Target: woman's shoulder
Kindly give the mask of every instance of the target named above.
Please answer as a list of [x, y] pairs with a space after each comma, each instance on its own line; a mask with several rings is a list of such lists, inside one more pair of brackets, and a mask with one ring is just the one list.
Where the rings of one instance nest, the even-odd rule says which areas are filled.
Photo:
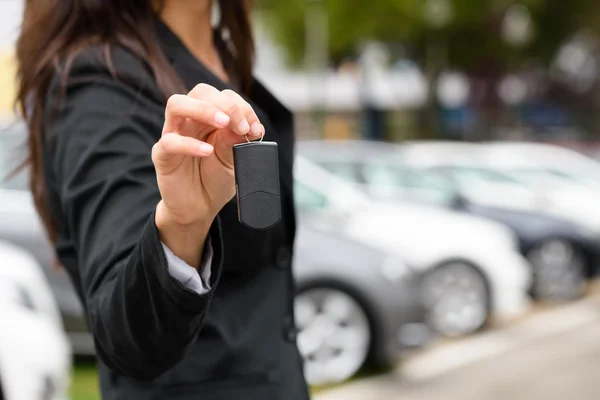
[[58, 62], [50, 88], [50, 97], [56, 93], [65, 92], [61, 90], [57, 91], [53, 90], [60, 88], [69, 90], [73, 86], [80, 87], [87, 83], [99, 88], [103, 83], [129, 90], [133, 90], [144, 97], [160, 99], [162, 97], [151, 67], [142, 57], [135, 54], [132, 50], [120, 45], [107, 46], [103, 45], [86, 46], [69, 57]]
[[138, 131], [133, 121], [142, 122], [147, 126], [156, 125], [158, 131], [162, 120], [165, 99], [157, 84], [149, 66], [125, 47], [116, 47], [90, 46], [79, 51], [68, 59], [58, 62], [44, 98], [45, 104], [42, 115], [42, 130], [54, 147], [60, 143], [75, 143], [86, 137], [85, 141], [94, 142], [91, 138], [95, 134], [96, 140], [100, 140], [126, 126], [130, 133], [139, 134], [147, 139], [143, 130]]

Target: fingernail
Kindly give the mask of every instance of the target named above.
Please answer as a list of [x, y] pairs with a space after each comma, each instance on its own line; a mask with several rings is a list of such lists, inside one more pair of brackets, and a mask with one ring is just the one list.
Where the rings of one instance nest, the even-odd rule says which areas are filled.
[[245, 119], [241, 121], [238, 127], [238, 130], [240, 134], [247, 134], [250, 129], [250, 127], [246, 119]]
[[228, 115], [220, 111], [215, 114], [215, 122], [219, 125], [224, 127], [225, 126], [229, 124], [230, 119]]
[[199, 142], [198, 144], [198, 148], [202, 154], [210, 154], [213, 150], [213, 146], [205, 142]]
[[262, 134], [263, 130], [262, 125], [258, 122], [254, 122], [251, 126], [251, 131], [252, 135], [256, 136], [260, 136]]

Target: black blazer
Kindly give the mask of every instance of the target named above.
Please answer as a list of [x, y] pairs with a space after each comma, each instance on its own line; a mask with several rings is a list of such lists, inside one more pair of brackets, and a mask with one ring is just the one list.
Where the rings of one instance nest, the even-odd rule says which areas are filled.
[[[248, 230], [237, 221], [236, 205], [234, 199], [222, 209], [209, 232], [214, 252], [210, 293], [201, 295], [188, 291], [170, 276], [154, 222], [154, 209], [160, 198], [150, 152], [162, 130], [165, 102], [148, 67], [122, 47], [112, 51], [112, 71], [100, 61], [101, 49], [90, 48], [79, 55], [73, 66], [63, 94], [56, 80], [50, 87], [43, 131], [43, 171], [46, 179], [49, 204], [60, 229], [55, 250], [68, 273], [84, 306], [88, 325], [94, 337], [100, 364], [100, 381], [103, 398], [109, 400], [144, 400], [148, 399], [201, 400], [305, 400], [309, 398], [302, 370], [302, 360], [297, 348], [293, 309], [294, 286], [291, 265], [295, 226], [292, 173], [293, 153], [292, 115], [260, 83], [255, 82], [249, 98], [266, 130], [266, 139], [279, 143], [283, 217], [278, 225], [267, 231]], [[161, 22], [158, 29], [162, 48], [176, 71], [189, 89], [202, 81], [223, 90], [228, 87], [192, 56], [181, 41]]]

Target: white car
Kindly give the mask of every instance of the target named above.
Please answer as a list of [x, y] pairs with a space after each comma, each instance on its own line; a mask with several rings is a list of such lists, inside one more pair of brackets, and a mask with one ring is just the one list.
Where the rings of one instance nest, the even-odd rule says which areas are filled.
[[582, 224], [600, 234], [600, 216], [597, 212], [597, 205], [600, 200], [600, 163], [586, 156], [566, 148], [544, 144], [524, 143], [494, 143], [485, 147], [482, 152], [482, 157], [488, 165], [508, 175], [521, 180], [545, 195], [547, 199], [546, 207], [553, 213]]
[[454, 168], [452, 177], [460, 188], [462, 195], [475, 204], [532, 211], [539, 211], [541, 199], [539, 194], [523, 182], [500, 173], [478, 169], [481, 163], [481, 153], [484, 146], [473, 143], [462, 143], [437, 141], [415, 142], [404, 144], [398, 147], [398, 153], [403, 162], [414, 168], [432, 170]]
[[52, 294], [39, 265], [31, 255], [20, 248], [4, 242], [0, 242], [0, 318], [2, 325], [0, 332], [0, 390], [5, 400], [67, 400], [70, 383], [72, 356], [70, 346], [66, 335], [63, 330], [59, 311]]
[[445, 336], [460, 336], [483, 328], [492, 313], [502, 317], [510, 317], [521, 313], [528, 308], [530, 302], [527, 292], [531, 282], [531, 272], [526, 260], [518, 253], [515, 235], [504, 226], [484, 219], [433, 207], [414, 205], [393, 205], [374, 202], [353, 187], [327, 171], [302, 157], [297, 157], [295, 165], [295, 196], [300, 217], [303, 222], [334, 230], [353, 239], [401, 256], [411, 265], [425, 272], [421, 289], [431, 327]]
[[[549, 144], [525, 142], [488, 142], [486, 148], [489, 150], [493, 149], [497, 155], [504, 159], [506, 163], [511, 164], [516, 167], [532, 167], [538, 171], [543, 171], [550, 175], [570, 181], [591, 186], [600, 186], [600, 163], [592, 158], [571, 149]], [[494, 152], [489, 154], [494, 157]]]
[[[518, 151], [520, 144], [496, 143], [489, 145], [464, 143], [458, 144], [442, 142], [421, 142], [399, 147], [399, 154], [405, 162], [414, 167], [432, 170], [443, 170], [455, 179], [470, 201], [479, 204], [541, 212], [573, 222], [600, 237], [600, 215], [597, 211], [597, 205], [600, 200], [600, 184], [594, 185], [583, 174], [579, 180], [568, 174], [569, 161], [575, 166], [573, 170], [582, 171], [586, 165], [590, 177], [597, 162], [579, 154], [572, 154], [570, 150], [558, 148], [556, 155], [556, 160], [563, 160], [564, 164], [557, 161], [556, 165], [552, 166], [552, 151], [544, 155], [544, 149], [552, 149], [556, 146], [540, 145], [542, 155], [536, 158], [535, 144], [523, 144], [525, 151]], [[564, 169], [560, 173], [558, 165], [563, 165]]]

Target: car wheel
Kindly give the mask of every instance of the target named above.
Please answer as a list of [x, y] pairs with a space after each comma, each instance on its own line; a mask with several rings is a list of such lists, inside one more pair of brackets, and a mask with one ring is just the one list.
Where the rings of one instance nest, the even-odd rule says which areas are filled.
[[295, 297], [295, 315], [298, 332], [297, 344], [304, 360], [304, 369], [306, 378], [309, 383], [315, 385], [338, 382], [348, 379], [358, 372], [365, 362], [369, 353], [372, 338], [370, 322], [364, 308], [354, 297], [339, 289], [321, 287], [303, 290]]
[[582, 296], [585, 289], [586, 281], [586, 264], [584, 256], [579, 249], [567, 240], [557, 239], [553, 239], [545, 242], [535, 248], [529, 253], [528, 258], [532, 266], [534, 275], [533, 294], [535, 298], [552, 301], [562, 301], [574, 299]]
[[422, 294], [428, 321], [431, 328], [439, 334], [448, 337], [456, 337], [473, 333], [483, 328], [488, 321], [490, 313], [490, 296], [489, 289], [486, 279], [477, 269], [466, 263], [457, 261], [445, 264], [431, 271], [424, 276], [422, 283]]

